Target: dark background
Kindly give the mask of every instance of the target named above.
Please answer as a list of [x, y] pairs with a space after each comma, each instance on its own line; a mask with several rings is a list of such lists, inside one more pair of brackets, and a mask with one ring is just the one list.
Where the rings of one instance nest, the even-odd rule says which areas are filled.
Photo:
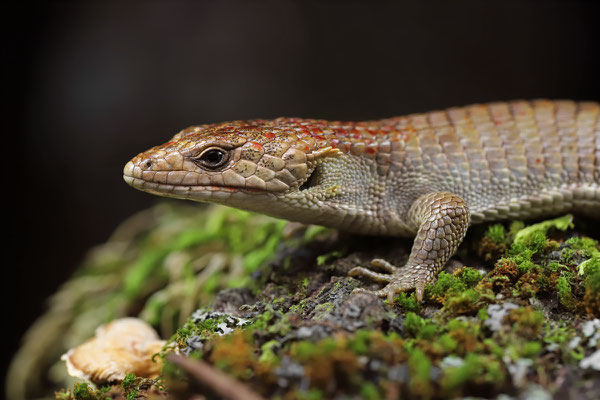
[[547, 97], [600, 100], [599, 13], [598, 1], [423, 1], [406, 3], [377, 1], [239, 1], [58, 2], [17, 8], [13, 3], [4, 14], [3, 56], [5, 67], [3, 134], [4, 174], [10, 176], [1, 193], [13, 204], [4, 207], [5, 231], [9, 236], [4, 253], [4, 330], [12, 336], [4, 341], [3, 370], [26, 327], [44, 310], [44, 300], [70, 275], [89, 247], [102, 242], [124, 218], [156, 201], [152, 196], [133, 190], [121, 180], [122, 167], [130, 157], [151, 146], [167, 141], [179, 129], [195, 124], [245, 118], [291, 116], [355, 120], [386, 117], [484, 101]]

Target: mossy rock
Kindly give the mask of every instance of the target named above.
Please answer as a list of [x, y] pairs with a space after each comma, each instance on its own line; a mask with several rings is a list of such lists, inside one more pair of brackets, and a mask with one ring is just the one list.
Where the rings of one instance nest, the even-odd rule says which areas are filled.
[[[288, 399], [362, 398], [367, 399], [406, 397], [440, 399], [473, 396], [493, 399], [502, 394], [514, 397], [534, 395], [589, 397], [600, 388], [600, 368], [593, 360], [600, 347], [600, 301], [600, 254], [597, 233], [580, 234], [570, 215], [527, 226], [519, 221], [473, 228], [456, 256], [464, 262], [453, 262], [425, 291], [425, 301], [420, 305], [411, 292], [398, 295], [391, 304], [367, 294], [352, 293], [355, 287], [377, 288], [376, 284], [347, 277], [349, 269], [381, 257], [400, 266], [408, 257], [411, 240], [352, 236], [319, 227], [289, 230], [284, 221], [222, 207], [200, 207], [178, 202], [164, 202], [125, 223], [106, 244], [92, 251], [80, 270], [53, 298], [50, 309], [32, 328], [12, 367], [12, 393], [48, 394], [65, 387], [56, 397], [63, 399], [105, 398], [110, 391], [114, 398], [151, 395], [160, 398], [198, 393], [217, 396], [211, 387], [167, 362], [161, 379], [152, 383], [135, 377], [135, 386], [118, 384], [102, 389], [72, 384], [57, 356], [90, 336], [98, 325], [116, 317], [138, 316], [153, 324], [164, 338], [171, 338], [158, 357], [178, 352], [223, 372], [262, 397]], [[560, 376], [570, 376], [569, 380], [556, 380]]]

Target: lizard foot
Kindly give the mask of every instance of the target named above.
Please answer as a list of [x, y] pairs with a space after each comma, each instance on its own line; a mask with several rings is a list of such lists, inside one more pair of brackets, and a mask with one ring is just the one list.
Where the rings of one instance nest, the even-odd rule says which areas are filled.
[[375, 259], [371, 261], [371, 266], [385, 270], [387, 274], [383, 273], [379, 273], [367, 268], [361, 267], [355, 267], [348, 272], [349, 276], [356, 277], [360, 276], [369, 278], [377, 282], [388, 283], [383, 289], [373, 291], [360, 288], [355, 289], [354, 292], [359, 293], [369, 293], [382, 298], [387, 298], [390, 305], [393, 304], [393, 299], [396, 294], [413, 289], [415, 289], [417, 299], [420, 303], [423, 298], [424, 289], [427, 282], [426, 277], [419, 273], [422, 267], [416, 266], [406, 266], [399, 268], [384, 260], [380, 259]]

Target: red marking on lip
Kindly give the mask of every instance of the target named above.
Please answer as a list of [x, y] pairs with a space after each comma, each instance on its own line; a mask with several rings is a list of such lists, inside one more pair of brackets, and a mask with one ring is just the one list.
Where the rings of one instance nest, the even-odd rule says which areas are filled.
[[366, 153], [371, 154], [375, 154], [377, 151], [375, 147], [369, 146], [365, 148]]
[[268, 139], [271, 140], [275, 139], [276, 135], [274, 133], [270, 132], [266, 132], [265, 134], [264, 132], [264, 136]]

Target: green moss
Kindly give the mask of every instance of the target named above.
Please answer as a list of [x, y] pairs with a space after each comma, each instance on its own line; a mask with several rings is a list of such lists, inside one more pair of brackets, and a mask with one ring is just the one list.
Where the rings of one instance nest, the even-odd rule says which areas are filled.
[[313, 389], [307, 390], [299, 390], [295, 392], [296, 397], [300, 400], [323, 400], [325, 397], [323, 393], [320, 389], [314, 388]]
[[318, 256], [316, 262], [317, 260], [317, 265], [321, 267], [324, 266], [332, 260], [336, 259], [343, 256], [344, 252], [339, 250], [337, 250], [329, 253]]
[[494, 224], [489, 227], [486, 233], [486, 237], [488, 237], [493, 243], [498, 244], [504, 243], [504, 242], [506, 238], [506, 234], [504, 226], [501, 224]]
[[580, 275], [589, 276], [596, 274], [600, 269], [600, 256], [593, 256], [593, 257], [581, 263], [578, 267], [578, 271]]
[[510, 223], [509, 229], [508, 236], [514, 239], [514, 238], [518, 232], [522, 230], [525, 226], [524, 222], [520, 221], [514, 221]]
[[436, 282], [427, 286], [425, 290], [425, 293], [428, 297], [436, 299], [445, 299], [449, 293], [456, 293], [462, 291], [466, 289], [466, 285], [462, 281], [456, 277], [443, 271], [441, 271], [438, 276]]
[[598, 247], [599, 246], [598, 241], [587, 237], [573, 237], [565, 240], [565, 245], [577, 250], [581, 251], [583, 256], [589, 258], [596, 256], [600, 254]]
[[421, 349], [416, 348], [409, 351], [410, 353], [410, 357], [408, 362], [411, 378], [410, 386], [412, 394], [422, 397], [427, 397], [431, 396], [433, 387], [430, 384], [430, 379], [432, 367], [431, 361]]
[[305, 360], [313, 357], [317, 355], [320, 349], [313, 343], [308, 341], [301, 341], [293, 344], [292, 353], [295, 357], [301, 360]]
[[557, 281], [556, 286], [558, 291], [559, 301], [565, 308], [569, 309], [573, 309], [574, 307], [575, 300], [573, 296], [571, 286], [568, 280], [565, 276], [560, 276]]
[[327, 303], [322, 303], [316, 306], [313, 311], [313, 319], [316, 320], [320, 320], [326, 316], [328, 314], [335, 309], [335, 305], [333, 303], [329, 302]]
[[471, 288], [475, 286], [482, 278], [482, 274], [478, 270], [471, 268], [465, 267], [456, 271], [454, 274], [457, 277], [464, 283], [467, 288]]
[[553, 228], [562, 231], [569, 229], [574, 227], [573, 222], [573, 216], [569, 214], [567, 215], [528, 226], [528, 227], [518, 230], [514, 236], [514, 243], [521, 243], [527, 240], [531, 240], [533, 235], [537, 236], [538, 239], [532, 239], [537, 240], [543, 236], [544, 238], [549, 229]]
[[566, 267], [562, 264], [558, 262], [554, 261], [551, 262], [546, 265], [546, 269], [550, 272], [557, 272], [563, 269], [566, 269]]
[[378, 400], [382, 398], [383, 397], [379, 391], [378, 387], [373, 383], [371, 382], [367, 382], [362, 385], [360, 391], [362, 398], [366, 400]]
[[585, 277], [584, 285], [585, 291], [584, 299], [586, 311], [590, 314], [600, 318], [600, 258], [594, 258], [589, 262], [584, 271]]
[[522, 274], [526, 273], [536, 266], [532, 261], [532, 257], [541, 251], [545, 246], [547, 239], [544, 233], [540, 231], [533, 231], [520, 241], [514, 241], [508, 253], [508, 258], [516, 263], [519, 273]]
[[454, 352], [457, 348], [458, 347], [458, 343], [456, 339], [452, 337], [452, 335], [451, 335], [447, 333], [444, 334], [438, 338], [438, 342], [441, 346], [444, 351], [444, 352], [449, 354]]
[[139, 391], [136, 389], [134, 389], [127, 393], [126, 398], [128, 400], [134, 400], [138, 399], [139, 395]]
[[308, 289], [308, 288], [310, 281], [308, 278], [309, 277], [305, 277], [302, 281], [302, 286], [301, 286], [304, 290]]
[[477, 317], [479, 320], [479, 321], [483, 322], [490, 318], [485, 308], [481, 308], [478, 310]]
[[260, 332], [261, 334], [268, 333], [274, 335], [286, 335], [291, 329], [289, 319], [289, 315], [295, 311], [290, 308], [290, 314], [285, 314], [273, 307], [270, 303], [266, 308], [264, 312], [256, 316], [247, 328], [249, 330], [255, 332]]
[[137, 384], [139, 380], [136, 376], [135, 374], [129, 373], [130, 374], [126, 374], [125, 378], [122, 380], [121, 385], [123, 389], [127, 391], [127, 390], [131, 389]]
[[275, 351], [280, 345], [278, 341], [274, 340], [270, 340], [261, 346], [261, 354], [259, 358], [259, 362], [273, 366], [278, 365], [280, 360]]
[[522, 337], [528, 339], [534, 339], [538, 337], [545, 319], [542, 313], [530, 307], [522, 307], [509, 311], [507, 320], [511, 323], [513, 332]]
[[478, 302], [480, 295], [478, 291], [474, 289], [467, 289], [448, 297], [445, 303], [442, 311], [444, 315], [450, 316], [463, 315], [473, 315], [477, 313], [478, 309]]
[[104, 386], [100, 388], [96, 389], [92, 386], [87, 383], [75, 383], [72, 390], [62, 390], [55, 393], [55, 400], [107, 400], [113, 398], [108, 393], [112, 387], [108, 386]]
[[442, 384], [445, 390], [449, 391], [451, 393], [456, 391], [456, 389], [467, 383], [471, 379], [476, 376], [482, 374], [483, 370], [483, 366], [478, 356], [470, 353], [463, 361], [462, 365], [455, 367], [451, 367], [444, 370], [444, 378]]
[[358, 330], [355, 334], [348, 342], [348, 346], [355, 354], [360, 355], [364, 355], [369, 351], [372, 332], [367, 330]]
[[97, 398], [97, 397], [94, 390], [86, 383], [82, 383], [78, 384], [75, 384], [73, 390], [73, 397], [77, 400], [93, 400]]
[[502, 362], [495, 357], [476, 354], [468, 354], [463, 360], [462, 364], [458, 366], [446, 368], [442, 379], [442, 386], [445, 391], [456, 394], [464, 391], [474, 384], [481, 385], [491, 385], [499, 388], [506, 379], [506, 374], [502, 366]]
[[333, 231], [332, 229], [324, 227], [325, 226], [315, 225], [309, 225], [305, 231], [304, 234], [304, 238], [303, 238], [305, 242], [311, 241], [319, 237], [320, 236], [324, 236], [328, 234]]
[[249, 379], [261, 365], [258, 360], [256, 349], [256, 344], [251, 333], [247, 331], [235, 330], [232, 334], [215, 337], [212, 342], [212, 349], [208, 359], [212, 363], [218, 368], [238, 379]]
[[414, 293], [401, 292], [399, 295], [394, 298], [394, 302], [402, 311], [407, 312], [409, 311], [414, 312], [419, 312], [422, 308], [421, 303], [417, 301]]
[[405, 317], [404, 324], [404, 328], [406, 333], [416, 338], [429, 339], [437, 332], [438, 326], [434, 323], [430, 321], [426, 320], [412, 312], [408, 312]]
[[537, 356], [542, 350], [542, 343], [538, 341], [528, 341], [523, 344], [523, 345], [520, 350], [519, 358], [533, 358]]
[[[451, 308], [459, 308], [461, 303], [476, 301], [478, 297], [477, 293], [469, 289], [475, 286], [482, 278], [481, 274], [475, 269], [464, 267], [454, 272], [453, 274], [449, 274], [443, 271], [439, 274], [436, 282], [427, 286], [425, 290], [425, 296], [442, 304], [444, 304]], [[453, 304], [446, 305], [450, 302]]]

